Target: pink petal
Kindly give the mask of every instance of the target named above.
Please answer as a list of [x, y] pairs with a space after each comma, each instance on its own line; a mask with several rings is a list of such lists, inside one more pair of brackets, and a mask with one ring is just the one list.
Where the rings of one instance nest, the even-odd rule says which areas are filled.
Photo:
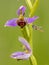
[[23, 15], [25, 13], [26, 7], [22, 5], [23, 6], [20, 6], [17, 12], [18, 15], [20, 15], [20, 12], [21, 10]]
[[7, 21], [4, 26], [6, 27], [7, 26], [17, 26], [17, 23], [16, 22], [18, 18], [14, 18], [12, 19]]
[[39, 18], [38, 16], [35, 16], [31, 18], [25, 18], [25, 19], [28, 23], [29, 24], [33, 22]]
[[10, 57], [14, 59], [23, 59], [21, 60], [25, 59], [28, 59], [29, 58], [31, 54], [29, 52], [28, 54], [24, 52], [15, 52], [13, 53], [12, 53]]

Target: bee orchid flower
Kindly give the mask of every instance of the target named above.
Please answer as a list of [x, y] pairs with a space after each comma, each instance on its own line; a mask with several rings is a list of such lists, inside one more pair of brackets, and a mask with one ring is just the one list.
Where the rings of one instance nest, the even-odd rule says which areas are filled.
[[7, 26], [11, 26], [15, 27], [16, 26], [20, 26], [22, 28], [27, 24], [29, 24], [35, 21], [35, 20], [39, 18], [38, 16], [34, 16], [29, 18], [25, 17], [24, 18], [26, 7], [22, 5], [22, 7], [21, 5], [17, 11], [17, 13], [19, 17], [18, 18], [14, 18], [10, 20], [7, 21], [4, 26], [6, 27]]
[[32, 54], [32, 50], [29, 44], [26, 40], [27, 39], [22, 38], [24, 37], [19, 37], [19, 41], [25, 46], [25, 51], [23, 52], [15, 52], [10, 55], [11, 58], [19, 60], [24, 60], [29, 58]]

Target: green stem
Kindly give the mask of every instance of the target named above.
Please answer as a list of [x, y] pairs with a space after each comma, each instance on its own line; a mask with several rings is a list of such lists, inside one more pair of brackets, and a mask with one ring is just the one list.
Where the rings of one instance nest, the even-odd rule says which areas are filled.
[[30, 0], [25, 0], [31, 11], [33, 5], [32, 5]]
[[30, 32], [27, 25], [22, 29], [21, 29], [24, 39], [25, 37], [28, 42], [29, 40]]
[[[37, 65], [37, 63], [36, 59], [34, 55], [32, 55], [30, 59], [30, 61], [31, 65]], [[32, 62], [33, 62], [33, 63], [32, 64]]]
[[[36, 0], [33, 6], [32, 5], [31, 1], [29, 0], [25, 0], [29, 6], [30, 10], [30, 14], [29, 17], [32, 17], [36, 9], [38, 4], [38, 0]], [[31, 46], [31, 48], [33, 48], [32, 39], [33, 34], [32, 36], [33, 33], [32, 24], [30, 24], [29, 27], [30, 33], [29, 42]], [[33, 65], [37, 65], [37, 63], [36, 58], [32, 55], [30, 58], [31, 64]]]
[[32, 35], [33, 37], [33, 31], [32, 24], [29, 24], [30, 35], [29, 40], [29, 41], [31, 48], [33, 48], [32, 39], [33, 41]]
[[38, 2], [40, 1], [36, 0], [35, 1], [31, 10], [29, 11], [31, 11], [29, 17], [33, 16], [37, 8], [38, 4]]
[[30, 12], [29, 17], [33, 16], [37, 8], [38, 4], [38, 2], [40, 1], [36, 0], [35, 1], [33, 5], [32, 4], [31, 0], [25, 0], [27, 5], [29, 6], [30, 10]]
[[[29, 25], [30, 31], [30, 35], [29, 42], [32, 49], [33, 51], [33, 44], [31, 43], [33, 43], [32, 39], [33, 41], [32, 35], [33, 37], [33, 33], [32, 24]], [[37, 62], [35, 56], [32, 54], [29, 60], [30, 60], [31, 65], [37, 65]]]

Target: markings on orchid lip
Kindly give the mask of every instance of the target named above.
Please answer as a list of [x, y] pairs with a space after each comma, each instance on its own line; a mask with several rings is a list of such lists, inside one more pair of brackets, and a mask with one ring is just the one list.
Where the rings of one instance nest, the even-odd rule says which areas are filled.
[[17, 25], [21, 27], [22, 28], [26, 25], [26, 21], [24, 19], [25, 11], [22, 15], [22, 10], [21, 9], [23, 6], [20, 8], [20, 12], [19, 15], [20, 13], [19, 18], [17, 21]]
[[22, 29], [26, 24], [26, 21], [22, 19], [21, 19], [17, 20], [18, 27], [19, 25]]

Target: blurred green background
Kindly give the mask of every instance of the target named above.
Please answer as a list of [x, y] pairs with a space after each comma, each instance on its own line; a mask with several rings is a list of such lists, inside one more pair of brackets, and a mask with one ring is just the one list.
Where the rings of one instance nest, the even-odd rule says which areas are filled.
[[[21, 36], [22, 36], [21, 29], [20, 31], [19, 27], [4, 27], [5, 22], [10, 19], [18, 17], [16, 13], [16, 11], [20, 5], [25, 5], [26, 6], [28, 5], [26, 5], [25, 0], [0, 0], [0, 65], [28, 65], [26, 64], [30, 65], [30, 64], [29, 60], [18, 61], [11, 58], [10, 59], [10, 55], [11, 53], [19, 50], [20, 52], [22, 50], [22, 46], [18, 40], [18, 37]], [[42, 34], [42, 32], [33, 30], [33, 40], [32, 38], [33, 42], [33, 51], [38, 63], [38, 65], [49, 65], [49, 0], [39, 0], [39, 5], [35, 13], [36, 16], [37, 14], [40, 18], [35, 22], [33, 23], [35, 24], [43, 27], [44, 31]], [[27, 7], [26, 14], [27, 12], [26, 16], [30, 15], [29, 14], [29, 10], [28, 7]]]

